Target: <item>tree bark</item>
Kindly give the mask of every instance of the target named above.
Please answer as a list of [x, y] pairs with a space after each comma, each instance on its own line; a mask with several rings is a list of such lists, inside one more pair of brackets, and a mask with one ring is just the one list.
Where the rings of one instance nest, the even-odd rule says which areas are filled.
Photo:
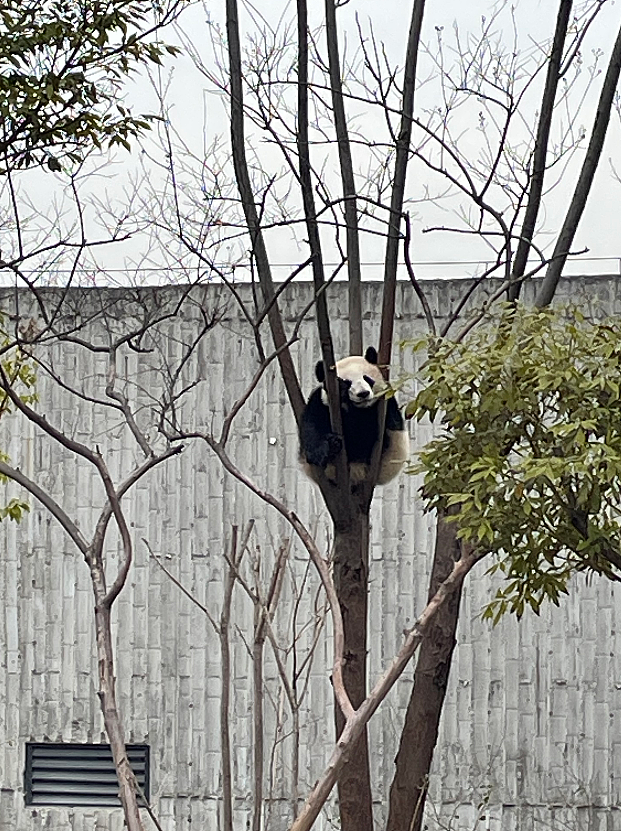
[[232, 534], [230, 561], [224, 583], [224, 593], [218, 633], [220, 641], [221, 663], [220, 733], [222, 764], [222, 813], [223, 831], [233, 831], [233, 794], [232, 784], [233, 780], [230, 729], [231, 660], [229, 634], [230, 636], [230, 619], [233, 593], [236, 579], [237, 554], [237, 527], [233, 525]]
[[405, 669], [407, 665], [425, 637], [437, 613], [461, 584], [465, 576], [483, 556], [474, 550], [462, 552], [462, 557], [455, 565], [446, 581], [441, 585], [437, 593], [421, 614], [413, 628], [407, 633], [403, 645], [377, 681], [369, 695], [359, 708], [350, 715], [339, 742], [334, 749], [326, 767], [309, 794], [302, 810], [290, 827], [290, 831], [310, 831], [337, 780], [345, 766], [349, 764], [352, 750], [366, 726]]
[[400, 127], [395, 146], [395, 161], [385, 258], [381, 329], [380, 333], [379, 360], [380, 365], [390, 364], [393, 335], [398, 255], [401, 236], [400, 231], [402, 217], [406, 178], [410, 156], [410, 150], [414, 105], [415, 86], [418, 50], [424, 10], [425, 0], [415, 0], [412, 11], [406, 53], [404, 72]]
[[354, 168], [344, 103], [336, 15], [336, 0], [325, 0], [326, 20], [326, 35], [330, 81], [335, 130], [338, 144], [339, 164], [344, 201], [344, 210], [346, 230], [349, 310], [349, 350], [351, 355], [363, 355], [361, 288], [361, 267], [360, 246]]
[[[268, 319], [275, 347], [280, 350], [287, 341], [285, 330], [279, 308], [275, 300], [276, 296], [273, 282], [270, 262], [255, 200], [254, 191], [247, 164], [244, 114], [243, 77], [237, 0], [226, 0], [226, 27], [228, 43], [230, 90], [230, 126], [232, 155], [236, 180], [248, 229], [260, 284], [265, 304], [268, 309]], [[284, 382], [296, 419], [300, 419], [305, 403], [289, 349], [282, 349], [277, 356]]]
[[519, 298], [527, 263], [542, 198], [550, 131], [553, 117], [565, 41], [571, 17], [572, 0], [561, 0], [557, 15], [555, 31], [551, 53], [549, 59], [536, 136], [530, 185], [527, 204], [517, 249], [512, 268], [512, 282], [508, 290], [508, 300], [515, 301]]
[[123, 806], [126, 824], [129, 831], [145, 831], [138, 807], [136, 780], [127, 756], [123, 730], [116, 700], [112, 637], [110, 621], [111, 613], [110, 607], [104, 602], [97, 602], [95, 609], [96, 635], [99, 676], [99, 695], [107, 735], [109, 740], [119, 783], [119, 795]]
[[[365, 511], [354, 510], [350, 521], [344, 528], [335, 521], [334, 564], [334, 581], [342, 613], [345, 645], [343, 675], [344, 684], [354, 709], [358, 708], [366, 698], [368, 573], [369, 514]], [[339, 805], [342, 831], [373, 831], [372, 802], [367, 733], [366, 728], [355, 745], [349, 761], [340, 774], [338, 780]], [[339, 706], [335, 701], [335, 720], [337, 737], [341, 736], [346, 720]]]
[[[396, 770], [390, 790], [389, 813], [386, 831], [421, 831], [428, 784], [428, 777], [437, 740], [439, 723], [445, 697], [455, 640], [463, 581], [463, 576], [457, 588], [437, 613], [419, 649], [419, 654], [399, 748], [395, 761]], [[461, 546], [456, 538], [457, 526], [438, 517], [435, 549], [428, 599], [432, 598], [452, 570], [461, 553]]]
[[537, 307], [542, 308], [550, 304], [553, 298], [585, 207], [601, 157], [615, 95], [621, 70], [621, 28], [620, 28], [611, 54], [601, 92], [590, 140], [574, 192], [568, 208], [562, 228], [558, 236], [549, 266], [535, 301]]

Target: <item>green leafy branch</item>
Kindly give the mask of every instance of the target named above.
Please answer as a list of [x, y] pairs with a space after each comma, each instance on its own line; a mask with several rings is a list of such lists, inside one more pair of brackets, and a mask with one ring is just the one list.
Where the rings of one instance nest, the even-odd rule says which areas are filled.
[[141, 64], [161, 64], [165, 54], [178, 54], [179, 48], [160, 43], [153, 35], [173, 18], [181, 5], [180, 0], [170, 0], [155, 13], [155, 5], [144, 0], [105, 0], [101, 2], [65, 0], [5, 0], [0, 11], [0, 150], [4, 171], [46, 162], [51, 171], [62, 169], [56, 154], [78, 162], [87, 148], [118, 144], [128, 148], [130, 139], [149, 127], [151, 116], [135, 116], [119, 102], [122, 84]]
[[612, 580], [621, 580], [621, 328], [615, 319], [598, 323], [586, 320], [578, 310], [534, 310], [507, 305], [497, 322], [476, 328], [462, 343], [435, 339], [423, 370], [424, 388], [408, 406], [408, 415], [421, 419], [427, 417], [439, 424], [440, 434], [422, 450], [415, 471], [424, 473], [422, 494], [427, 510], [440, 509], [459, 525], [459, 536], [498, 560], [491, 570], [501, 572], [507, 581], [484, 611], [484, 617], [497, 621], [508, 610], [520, 617], [528, 606], [537, 613], [545, 597], [557, 605], [573, 573], [582, 571], [601, 574]]

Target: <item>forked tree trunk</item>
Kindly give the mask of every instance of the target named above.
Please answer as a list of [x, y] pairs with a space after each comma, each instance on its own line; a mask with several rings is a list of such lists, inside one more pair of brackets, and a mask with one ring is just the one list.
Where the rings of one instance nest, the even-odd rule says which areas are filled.
[[[422, 641], [414, 676], [414, 682], [406, 714], [404, 727], [396, 760], [396, 770], [390, 792], [389, 814], [386, 831], [421, 831], [430, 769], [438, 735], [438, 728], [447, 686], [451, 661], [456, 641], [455, 637], [463, 582], [438, 611], [427, 635]], [[429, 600], [435, 595], [442, 582], [447, 578], [460, 556], [460, 543], [456, 538], [457, 526], [438, 517], [435, 549], [429, 591]]]
[[[354, 708], [358, 707], [366, 697], [367, 619], [369, 520], [369, 513], [353, 506], [351, 522], [344, 527], [336, 520], [335, 525], [334, 564], [334, 580], [343, 617], [345, 643], [343, 676], [346, 689]], [[338, 780], [339, 805], [342, 831], [373, 831], [372, 803], [367, 734], [366, 730], [354, 748], [349, 761]], [[337, 736], [341, 734], [345, 721], [339, 706], [335, 701], [335, 719]]]

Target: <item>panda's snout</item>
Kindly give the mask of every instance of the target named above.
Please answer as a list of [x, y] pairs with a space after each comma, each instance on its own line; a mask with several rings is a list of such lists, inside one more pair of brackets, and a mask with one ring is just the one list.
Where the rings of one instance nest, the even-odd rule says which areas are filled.
[[374, 401], [373, 394], [370, 389], [361, 389], [354, 391], [350, 391], [350, 399], [354, 406], [361, 407], [369, 407], [373, 405]]

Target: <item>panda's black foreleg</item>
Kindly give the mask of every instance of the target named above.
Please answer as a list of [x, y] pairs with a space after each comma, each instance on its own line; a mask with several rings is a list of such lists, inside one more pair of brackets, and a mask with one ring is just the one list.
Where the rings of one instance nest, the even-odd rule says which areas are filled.
[[405, 430], [405, 423], [401, 411], [398, 406], [394, 396], [386, 400], [386, 411], [384, 429], [383, 441], [382, 445], [384, 451], [390, 446], [390, 432], [401, 431]]
[[342, 447], [342, 439], [332, 431], [328, 408], [321, 402], [321, 389], [318, 389], [311, 395], [303, 413], [300, 426], [300, 441], [302, 454], [309, 464], [325, 469], [329, 462], [335, 459]]
[[403, 416], [394, 396], [387, 400], [385, 423], [385, 429], [393, 431], [404, 430], [404, 421]]
[[335, 459], [342, 447], [342, 442], [338, 435], [330, 433], [322, 437], [308, 438], [303, 444], [303, 452], [308, 463], [325, 469], [329, 462]]

